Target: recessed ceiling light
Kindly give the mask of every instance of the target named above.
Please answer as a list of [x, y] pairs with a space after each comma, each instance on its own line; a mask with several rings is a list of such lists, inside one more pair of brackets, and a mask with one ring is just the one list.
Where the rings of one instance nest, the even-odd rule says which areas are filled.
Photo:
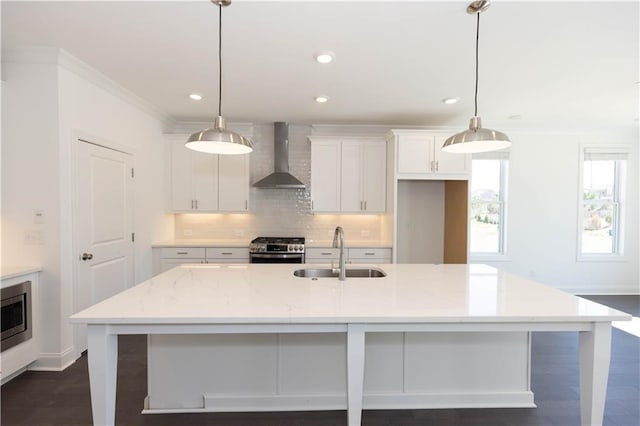
[[317, 96], [314, 98], [316, 102], [321, 103], [326, 103], [329, 99], [329, 97], [324, 95], [319, 95], [321, 96]]
[[518, 120], [522, 118], [522, 115], [518, 114], [513, 115], [509, 116], [508, 115], [508, 119], [514, 120]]
[[451, 98], [446, 98], [442, 100], [442, 102], [448, 105], [451, 105], [457, 103], [459, 100], [459, 98], [455, 97], [449, 97]]
[[322, 64], [326, 64], [331, 63], [335, 56], [333, 52], [327, 51], [322, 51], [315, 54], [314, 57], [316, 61]]
[[198, 101], [203, 99], [203, 96], [200, 94], [196, 93], [192, 93], [187, 96], [192, 100]]

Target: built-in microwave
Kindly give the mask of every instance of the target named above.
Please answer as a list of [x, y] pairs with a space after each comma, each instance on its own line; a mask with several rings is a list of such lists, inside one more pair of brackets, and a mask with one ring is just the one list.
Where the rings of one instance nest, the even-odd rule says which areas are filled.
[[18, 344], [26, 341], [32, 337], [31, 292], [31, 281], [26, 281], [19, 284], [0, 289], [1, 309], [0, 327], [1, 331], [0, 351], [4, 351]]

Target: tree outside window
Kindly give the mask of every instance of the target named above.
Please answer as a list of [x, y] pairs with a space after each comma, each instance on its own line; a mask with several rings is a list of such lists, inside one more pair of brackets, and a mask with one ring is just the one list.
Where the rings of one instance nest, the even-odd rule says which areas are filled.
[[507, 169], [508, 161], [502, 153], [496, 153], [504, 158], [473, 158], [472, 163], [472, 169], [470, 199], [470, 236], [469, 241], [471, 254], [486, 255], [498, 255], [505, 254], [505, 226]]
[[580, 254], [588, 256], [599, 255], [617, 255], [622, 253], [622, 217], [624, 194], [624, 182], [626, 171], [626, 163], [627, 153], [622, 149], [592, 148], [584, 148], [582, 165], [580, 214], [581, 228], [579, 250]]

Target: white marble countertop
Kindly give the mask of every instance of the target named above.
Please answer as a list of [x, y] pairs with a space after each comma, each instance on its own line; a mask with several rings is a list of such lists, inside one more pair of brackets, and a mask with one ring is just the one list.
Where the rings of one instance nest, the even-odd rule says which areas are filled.
[[39, 266], [5, 266], [3, 265], [0, 272], [0, 279], [4, 280], [7, 279], [29, 274], [32, 273], [41, 271], [43, 269]]
[[[151, 245], [155, 248], [172, 247], [249, 247], [250, 239], [175, 239], [156, 242]], [[344, 247], [361, 248], [392, 248], [392, 243], [388, 241], [375, 240], [347, 240]], [[306, 239], [305, 246], [309, 248], [324, 247], [332, 247], [332, 240], [320, 240]]]
[[156, 242], [151, 245], [155, 248], [172, 247], [241, 247], [248, 248], [250, 243], [250, 239], [176, 239], [174, 240], [168, 240]]
[[[345, 240], [345, 247], [350, 248], [391, 248], [393, 244], [389, 241], [379, 240]], [[333, 241], [329, 239], [330, 240], [319, 240], [307, 239], [305, 242], [305, 246], [308, 248], [328, 248], [332, 247]]]
[[350, 278], [342, 282], [334, 278], [301, 278], [293, 276], [293, 271], [303, 265], [269, 264], [209, 265], [185, 265], [165, 272], [72, 316], [73, 323], [150, 324], [334, 323], [363, 322], [371, 323], [504, 322], [554, 322], [631, 320], [629, 315], [535, 282], [483, 265], [438, 265], [394, 264], [376, 265], [388, 274], [385, 278]]

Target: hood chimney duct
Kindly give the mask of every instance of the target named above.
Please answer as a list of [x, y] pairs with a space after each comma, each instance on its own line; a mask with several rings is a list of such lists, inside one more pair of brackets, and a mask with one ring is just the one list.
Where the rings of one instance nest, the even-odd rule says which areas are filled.
[[305, 189], [305, 184], [289, 173], [289, 150], [288, 127], [288, 123], [284, 122], [274, 122], [274, 173], [269, 175], [255, 183], [253, 186], [259, 188], [294, 189]]

